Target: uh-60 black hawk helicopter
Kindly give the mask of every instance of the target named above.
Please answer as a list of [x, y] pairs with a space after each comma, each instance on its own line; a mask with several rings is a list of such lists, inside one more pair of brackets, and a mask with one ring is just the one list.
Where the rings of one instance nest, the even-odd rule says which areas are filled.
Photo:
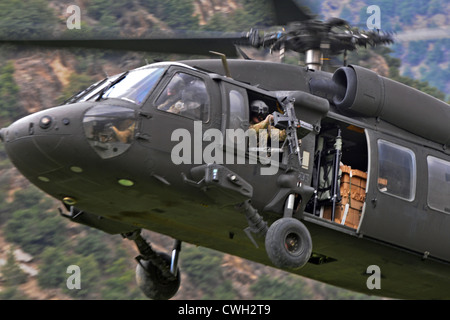
[[[7, 42], [46, 46], [116, 48], [138, 50], [201, 53], [213, 50], [232, 56], [236, 54], [234, 44], [296, 51], [306, 54], [306, 66], [249, 60], [210, 59], [155, 63], [102, 80], [76, 95], [64, 105], [31, 114], [1, 130], [1, 136], [11, 161], [31, 182], [50, 195], [62, 201], [67, 212], [60, 212], [70, 220], [134, 240], [140, 252], [137, 268], [137, 282], [149, 298], [170, 299], [178, 290], [180, 279], [177, 263], [182, 241], [218, 250], [351, 290], [384, 297], [450, 299], [450, 106], [426, 94], [355, 65], [342, 66], [333, 73], [321, 71], [322, 57], [352, 50], [359, 45], [373, 45], [392, 42], [390, 35], [353, 30], [342, 20], [317, 21], [290, 1], [273, 1], [279, 24], [289, 24], [284, 30], [262, 34], [254, 30], [248, 33], [216, 38], [210, 36], [109, 40], [3, 40]], [[144, 228], [176, 238], [172, 255], [155, 252], [141, 234]], [[254, 130], [251, 121], [259, 112], [272, 122], [268, 129]], [[370, 276], [378, 276], [378, 287], [371, 286]]]

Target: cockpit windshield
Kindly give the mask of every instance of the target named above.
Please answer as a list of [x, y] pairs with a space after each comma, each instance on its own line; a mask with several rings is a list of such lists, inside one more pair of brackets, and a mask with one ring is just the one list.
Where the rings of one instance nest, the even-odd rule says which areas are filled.
[[71, 104], [73, 103], [86, 101], [91, 99], [92, 97], [97, 96], [100, 91], [104, 88], [112, 81], [114, 81], [117, 76], [114, 76], [110, 78], [105, 78], [91, 85], [87, 88], [77, 93], [64, 102], [64, 104]]
[[101, 90], [98, 95], [91, 96], [89, 100], [98, 99], [100, 94], [102, 99], [113, 98], [121, 99], [140, 105], [143, 103], [148, 95], [155, 86], [163, 73], [164, 73], [165, 68], [148, 67], [150, 68], [142, 68], [133, 70], [119, 76], [113, 77], [112, 81], [108, 81], [108, 85]]

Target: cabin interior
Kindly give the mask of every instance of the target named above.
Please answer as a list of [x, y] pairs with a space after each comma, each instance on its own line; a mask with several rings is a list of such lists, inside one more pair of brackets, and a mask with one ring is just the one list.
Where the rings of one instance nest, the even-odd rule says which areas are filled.
[[307, 207], [306, 211], [318, 217], [355, 229], [359, 226], [365, 198], [368, 164], [368, 151], [366, 137], [364, 129], [339, 121], [329, 118], [322, 120], [321, 132], [316, 136], [316, 149], [314, 163], [313, 179], [312, 183], [317, 192]]

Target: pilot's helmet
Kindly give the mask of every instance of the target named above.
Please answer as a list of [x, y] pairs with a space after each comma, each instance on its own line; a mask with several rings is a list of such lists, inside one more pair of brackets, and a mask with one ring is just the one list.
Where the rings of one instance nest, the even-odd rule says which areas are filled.
[[176, 74], [171, 80], [167, 88], [167, 94], [169, 95], [173, 95], [180, 92], [184, 86], [184, 81], [182, 77], [178, 74]]
[[205, 84], [200, 80], [194, 80], [189, 83], [189, 84], [186, 89], [183, 93], [182, 98], [183, 101], [194, 101], [200, 103], [198, 104], [203, 104], [207, 103], [208, 97], [206, 90]]
[[268, 115], [269, 111], [269, 107], [263, 101], [259, 100], [256, 100], [252, 102], [250, 108], [252, 116], [255, 116], [262, 120]]

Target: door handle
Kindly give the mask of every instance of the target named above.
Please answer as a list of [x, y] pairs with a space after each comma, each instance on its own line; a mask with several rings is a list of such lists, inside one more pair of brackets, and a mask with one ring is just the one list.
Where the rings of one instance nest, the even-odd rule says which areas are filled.
[[152, 115], [149, 113], [141, 111], [139, 111], [138, 115], [144, 117], [148, 119], [152, 118]]

